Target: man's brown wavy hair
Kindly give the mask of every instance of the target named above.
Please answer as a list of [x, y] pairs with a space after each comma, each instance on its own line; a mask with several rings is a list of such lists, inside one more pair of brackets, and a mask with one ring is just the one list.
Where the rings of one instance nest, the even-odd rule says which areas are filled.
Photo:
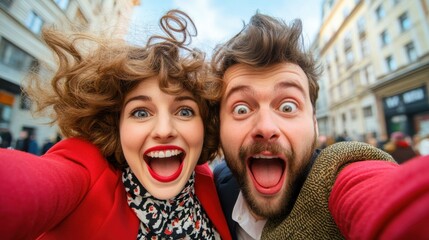
[[299, 65], [303, 70], [309, 81], [309, 95], [315, 114], [316, 103], [318, 96], [319, 87], [318, 80], [321, 73], [321, 69], [317, 64], [310, 52], [305, 52], [302, 36], [302, 23], [298, 18], [289, 25], [283, 21], [264, 14], [257, 13], [251, 17], [248, 24], [244, 25], [241, 31], [227, 42], [216, 47], [213, 54], [211, 63], [212, 77], [215, 83], [212, 87], [213, 109], [217, 112], [214, 126], [216, 126], [218, 134], [220, 122], [219, 117], [220, 103], [226, 87], [223, 78], [227, 69], [236, 64], [245, 64], [257, 68], [264, 68], [279, 63], [293, 63]]
[[261, 68], [273, 65], [279, 63], [293, 63], [299, 65], [307, 76], [309, 81], [309, 86], [310, 100], [315, 110], [319, 87], [318, 80], [322, 71], [314, 59], [311, 53], [305, 51], [302, 36], [302, 22], [298, 18], [289, 25], [283, 21], [264, 14], [257, 13], [251, 17], [249, 24], [244, 25], [241, 31], [227, 42], [219, 45], [215, 48], [211, 63], [212, 65], [213, 76], [217, 78], [216, 85], [218, 94], [216, 98], [221, 99], [223, 92], [218, 90], [223, 88], [223, 76], [228, 68], [236, 64], [242, 63], [257, 68]]
[[116, 167], [121, 168], [127, 166], [120, 143], [119, 118], [124, 102], [124, 97], [142, 81], [155, 76], [159, 79], [159, 85], [162, 91], [171, 94], [177, 94], [184, 90], [191, 92], [197, 101], [204, 124], [205, 133], [203, 147], [198, 163], [201, 164], [213, 159], [217, 155], [218, 137], [212, 124], [213, 112], [209, 111], [207, 96], [207, 92], [212, 84], [207, 80], [208, 68], [205, 59], [205, 54], [197, 49], [188, 48], [192, 37], [196, 36], [197, 31], [193, 22], [187, 14], [178, 10], [171, 10], [161, 17], [159, 24], [165, 35], [152, 35], [143, 46], [137, 46], [129, 43], [122, 39], [115, 39], [83, 33], [66, 34], [52, 29], [44, 30], [42, 36], [44, 40], [53, 52], [58, 62], [58, 66], [49, 82], [44, 81], [39, 73], [29, 78], [24, 91], [32, 100], [36, 104], [35, 113], [40, 114], [48, 112], [52, 120], [50, 124], [57, 124], [63, 136], [67, 138], [75, 137], [84, 139], [96, 145], [104, 156]]

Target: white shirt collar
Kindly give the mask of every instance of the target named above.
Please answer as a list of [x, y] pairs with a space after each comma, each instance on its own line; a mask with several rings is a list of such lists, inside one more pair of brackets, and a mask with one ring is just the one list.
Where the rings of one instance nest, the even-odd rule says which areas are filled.
[[257, 240], [261, 238], [262, 231], [265, 224], [267, 220], [256, 220], [250, 212], [247, 204], [242, 195], [241, 190], [234, 206], [232, 214], [232, 219], [238, 223], [237, 234], [238, 239], [249, 240]]

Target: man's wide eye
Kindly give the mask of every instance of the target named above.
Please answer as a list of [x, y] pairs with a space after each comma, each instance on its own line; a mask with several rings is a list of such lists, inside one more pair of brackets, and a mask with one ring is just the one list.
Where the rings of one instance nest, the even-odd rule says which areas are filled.
[[297, 105], [293, 102], [285, 102], [283, 103], [282, 103], [279, 109], [282, 112], [288, 113], [292, 113], [292, 112], [296, 111], [297, 107]]
[[233, 112], [234, 114], [238, 114], [239, 115], [249, 113], [250, 109], [246, 105], [240, 104], [242, 105], [238, 105], [234, 107]]

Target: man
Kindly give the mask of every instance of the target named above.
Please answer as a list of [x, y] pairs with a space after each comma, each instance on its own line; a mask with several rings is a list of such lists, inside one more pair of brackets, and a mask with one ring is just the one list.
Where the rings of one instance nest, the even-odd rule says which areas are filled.
[[[429, 222], [429, 207], [413, 204], [422, 200], [429, 201], [429, 177], [422, 175], [421, 170], [429, 171], [429, 164], [421, 160], [400, 169], [390, 155], [367, 144], [354, 142], [344, 142], [332, 145], [321, 152], [316, 149], [318, 129], [315, 113], [315, 106], [319, 88], [317, 80], [320, 73], [311, 55], [302, 50], [301, 23], [298, 19], [290, 25], [268, 16], [256, 13], [241, 32], [224, 44], [217, 47], [212, 60], [214, 76], [219, 79], [220, 86], [214, 87], [222, 90], [217, 103], [220, 139], [226, 162], [217, 166], [214, 171], [219, 194], [232, 234], [239, 239], [311, 239], [374, 238], [412, 235], [416, 238], [426, 236], [427, 232], [419, 221]], [[392, 177], [405, 181], [404, 174], [418, 174], [417, 186], [412, 191], [399, 188], [391, 181]], [[412, 229], [401, 226], [398, 231], [396, 219], [418, 223]], [[409, 192], [425, 192], [424, 197], [409, 197]], [[405, 212], [392, 210], [404, 203], [408, 204]], [[412, 214], [396, 218], [396, 213]], [[398, 198], [389, 199], [393, 195]], [[378, 161], [365, 161], [370, 159]]]

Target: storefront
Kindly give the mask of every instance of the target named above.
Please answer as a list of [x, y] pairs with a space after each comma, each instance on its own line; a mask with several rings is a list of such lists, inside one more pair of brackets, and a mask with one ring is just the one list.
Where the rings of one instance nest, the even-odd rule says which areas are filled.
[[15, 95], [20, 94], [21, 91], [19, 86], [5, 80], [1, 79], [0, 80], [0, 127], [3, 128], [8, 128], [10, 124], [12, 109], [15, 99]]
[[426, 85], [415, 88], [390, 96], [383, 98], [383, 107], [387, 133], [389, 134], [396, 131], [401, 131], [409, 136], [413, 136], [421, 131], [429, 131], [429, 104], [427, 90], [427, 86]]

